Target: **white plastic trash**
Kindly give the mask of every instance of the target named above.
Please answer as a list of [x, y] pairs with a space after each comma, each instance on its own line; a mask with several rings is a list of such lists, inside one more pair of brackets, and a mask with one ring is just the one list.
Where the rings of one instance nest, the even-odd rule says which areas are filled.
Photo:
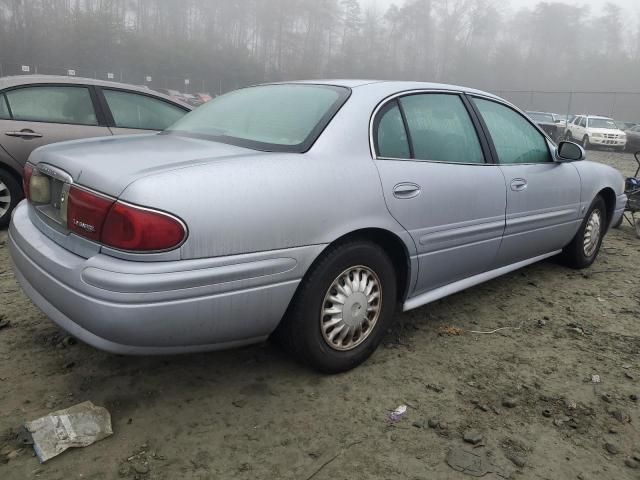
[[113, 434], [110, 414], [105, 408], [95, 406], [92, 402], [88, 401], [72, 407], [51, 413], [44, 417], [25, 423], [25, 427], [33, 439], [35, 452], [41, 464], [71, 448], [86, 447]]

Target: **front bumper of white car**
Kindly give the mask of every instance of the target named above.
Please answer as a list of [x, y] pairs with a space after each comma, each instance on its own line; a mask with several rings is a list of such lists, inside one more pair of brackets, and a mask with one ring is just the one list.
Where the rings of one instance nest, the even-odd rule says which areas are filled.
[[591, 144], [596, 145], [616, 147], [625, 147], [627, 142], [626, 137], [621, 137], [613, 135], [601, 135], [603, 136], [590, 135], [589, 140]]

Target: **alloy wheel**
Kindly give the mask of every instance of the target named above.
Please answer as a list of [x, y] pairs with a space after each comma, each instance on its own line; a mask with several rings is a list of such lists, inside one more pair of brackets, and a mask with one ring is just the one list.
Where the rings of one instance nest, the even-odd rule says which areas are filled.
[[7, 185], [0, 179], [0, 217], [3, 217], [8, 211], [10, 207], [11, 203], [11, 193]]

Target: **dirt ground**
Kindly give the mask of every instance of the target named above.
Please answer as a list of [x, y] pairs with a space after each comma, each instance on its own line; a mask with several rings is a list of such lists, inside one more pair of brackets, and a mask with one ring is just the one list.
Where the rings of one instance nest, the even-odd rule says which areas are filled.
[[[219, 353], [157, 358], [129, 358], [102, 353], [81, 343], [73, 343], [26, 298], [14, 280], [6, 246], [6, 232], [0, 232], [0, 315], [11, 323], [0, 331], [0, 478], [5, 480], [35, 478], [52, 479], [345, 479], [472, 479], [446, 464], [447, 453], [461, 447], [483, 459], [488, 478], [556, 479], [640, 479], [640, 433], [640, 330], [640, 243], [629, 224], [607, 236], [598, 262], [585, 272], [571, 271], [551, 260], [538, 264], [406, 314], [397, 314], [397, 323], [381, 347], [365, 365], [347, 374], [324, 377], [296, 364], [272, 344]], [[21, 449], [14, 436], [22, 422], [88, 400], [110, 409], [115, 435], [87, 448], [71, 450], [41, 466], [29, 446]], [[633, 172], [631, 156], [596, 151], [590, 157], [612, 164], [629, 176]], [[389, 412], [402, 404], [408, 407], [406, 414], [395, 424], [388, 419]], [[474, 447], [462, 438], [473, 433], [483, 439]], [[492, 334], [471, 333], [511, 327]]]

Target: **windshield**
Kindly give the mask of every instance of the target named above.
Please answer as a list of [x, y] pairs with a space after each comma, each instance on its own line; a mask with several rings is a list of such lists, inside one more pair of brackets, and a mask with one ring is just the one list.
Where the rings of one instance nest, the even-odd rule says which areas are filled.
[[614, 129], [618, 129], [618, 128], [613, 120], [609, 119], [590, 118], [588, 121], [588, 127], [591, 128]]
[[166, 131], [167, 134], [186, 134], [263, 151], [305, 152], [309, 148], [349, 96], [349, 89], [334, 86], [295, 84], [279, 84], [245, 88], [220, 96], [184, 117]]
[[528, 115], [536, 122], [554, 123], [554, 119], [552, 115], [550, 114], [534, 112], [532, 112]]

